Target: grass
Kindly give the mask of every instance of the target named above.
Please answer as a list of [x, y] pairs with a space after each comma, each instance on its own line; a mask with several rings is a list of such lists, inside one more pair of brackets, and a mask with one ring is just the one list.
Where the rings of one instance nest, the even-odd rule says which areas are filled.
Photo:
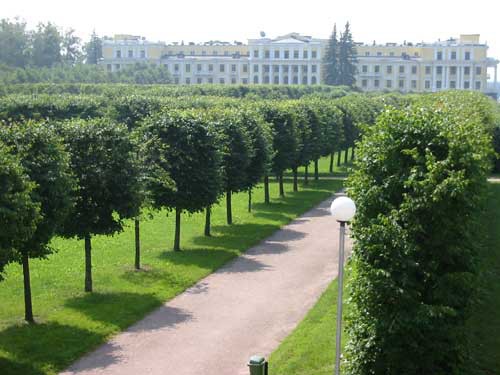
[[[233, 226], [225, 225], [225, 205], [214, 206], [212, 216], [212, 238], [203, 237], [204, 214], [182, 215], [181, 252], [172, 253], [175, 216], [161, 212], [141, 223], [142, 255], [143, 271], [134, 271], [134, 239], [133, 222], [128, 223], [125, 231], [112, 237], [97, 236], [93, 240], [93, 264], [94, 294], [83, 293], [84, 271], [84, 241], [55, 238], [53, 245], [58, 251], [46, 260], [32, 260], [31, 265], [34, 311], [37, 324], [32, 326], [23, 323], [23, 295], [21, 266], [12, 264], [6, 268], [6, 279], [0, 285], [0, 374], [5, 375], [21, 374], [32, 375], [57, 373], [82, 355], [140, 319], [146, 314], [271, 234], [297, 216], [328, 197], [342, 186], [342, 181], [322, 180], [317, 182], [311, 181], [307, 187], [301, 186], [299, 193], [291, 193], [292, 187], [288, 180], [285, 186], [286, 198], [273, 198], [270, 206], [263, 204], [263, 186], [255, 190], [253, 212], [247, 213], [247, 193], [236, 194], [233, 199]], [[271, 185], [271, 197], [278, 197], [278, 185], [274, 181]], [[178, 321], [188, 318], [183, 311], [172, 311]]]
[[[490, 195], [486, 211], [481, 218], [481, 223], [484, 233], [478, 234], [478, 238], [484, 237], [484, 241], [480, 257], [480, 280], [481, 290], [479, 301], [475, 306], [467, 327], [470, 339], [472, 360], [467, 375], [493, 375], [499, 374], [500, 364], [500, 224], [500, 184], [489, 183]], [[305, 318], [271, 355], [269, 361], [271, 375], [324, 375], [333, 373], [335, 349], [337, 288], [337, 281], [334, 280], [317, 303], [309, 312]], [[347, 272], [345, 281], [347, 292], [349, 284], [349, 275]], [[342, 342], [344, 345], [346, 337], [344, 332]], [[347, 310], [349, 305], [344, 305]]]

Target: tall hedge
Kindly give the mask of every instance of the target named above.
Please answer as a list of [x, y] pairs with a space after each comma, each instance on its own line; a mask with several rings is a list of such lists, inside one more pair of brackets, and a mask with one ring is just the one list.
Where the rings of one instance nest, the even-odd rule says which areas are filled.
[[348, 374], [356, 375], [381, 374], [462, 374], [467, 351], [464, 328], [473, 296], [476, 273], [475, 262], [477, 246], [475, 218], [481, 208], [487, 176], [490, 166], [491, 140], [479, 114], [468, 111], [465, 102], [448, 97], [449, 109], [436, 104], [437, 99], [402, 110], [388, 109], [380, 116], [376, 124], [367, 131], [359, 147], [355, 171], [348, 181], [348, 193], [356, 202], [358, 210], [352, 229], [355, 244], [352, 258], [353, 276], [351, 283], [352, 308], [346, 325], [350, 337], [347, 347], [345, 366]]

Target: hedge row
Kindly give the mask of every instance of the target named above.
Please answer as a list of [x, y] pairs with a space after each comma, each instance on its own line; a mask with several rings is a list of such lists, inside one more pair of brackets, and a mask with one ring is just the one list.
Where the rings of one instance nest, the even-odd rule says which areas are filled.
[[412, 105], [402, 109], [387, 109], [367, 131], [359, 145], [354, 172], [348, 183], [348, 193], [356, 202], [358, 209], [352, 228], [355, 244], [351, 264], [353, 269], [351, 300], [352, 306], [347, 325], [349, 336], [344, 364], [347, 374], [460, 374], [467, 373], [464, 367], [467, 361], [467, 345], [464, 328], [475, 291], [477, 240], [477, 217], [482, 206], [492, 153], [490, 128], [495, 118], [491, 102], [478, 93], [442, 93], [417, 98]]

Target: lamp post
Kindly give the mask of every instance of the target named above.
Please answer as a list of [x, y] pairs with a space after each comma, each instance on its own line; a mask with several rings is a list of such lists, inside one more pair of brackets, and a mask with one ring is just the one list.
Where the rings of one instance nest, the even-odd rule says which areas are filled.
[[343, 289], [343, 277], [344, 255], [345, 229], [346, 222], [351, 221], [355, 214], [356, 210], [355, 203], [349, 198], [345, 196], [342, 196], [335, 199], [332, 203], [330, 209], [332, 217], [340, 223], [339, 250], [338, 281], [337, 321], [336, 340], [335, 375], [340, 375], [340, 365], [341, 343], [342, 319]]

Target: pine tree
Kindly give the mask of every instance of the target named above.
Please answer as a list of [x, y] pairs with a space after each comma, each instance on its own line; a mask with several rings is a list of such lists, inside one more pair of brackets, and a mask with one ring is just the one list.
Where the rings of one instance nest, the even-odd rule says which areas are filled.
[[334, 24], [333, 32], [330, 38], [324, 63], [325, 68], [324, 75], [324, 83], [328, 85], [338, 85], [339, 79], [338, 43], [336, 27], [336, 24]]
[[356, 52], [352, 35], [350, 29], [350, 25], [348, 21], [345, 26], [345, 31], [341, 35], [340, 39], [339, 54], [339, 80], [338, 84], [352, 87], [355, 83], [356, 65], [357, 60], [356, 57]]
[[85, 48], [86, 62], [88, 64], [97, 64], [99, 60], [102, 56], [102, 41], [95, 32], [95, 30], [94, 30], [91, 36], [91, 38], [89, 42], [85, 45], [84, 50]]

